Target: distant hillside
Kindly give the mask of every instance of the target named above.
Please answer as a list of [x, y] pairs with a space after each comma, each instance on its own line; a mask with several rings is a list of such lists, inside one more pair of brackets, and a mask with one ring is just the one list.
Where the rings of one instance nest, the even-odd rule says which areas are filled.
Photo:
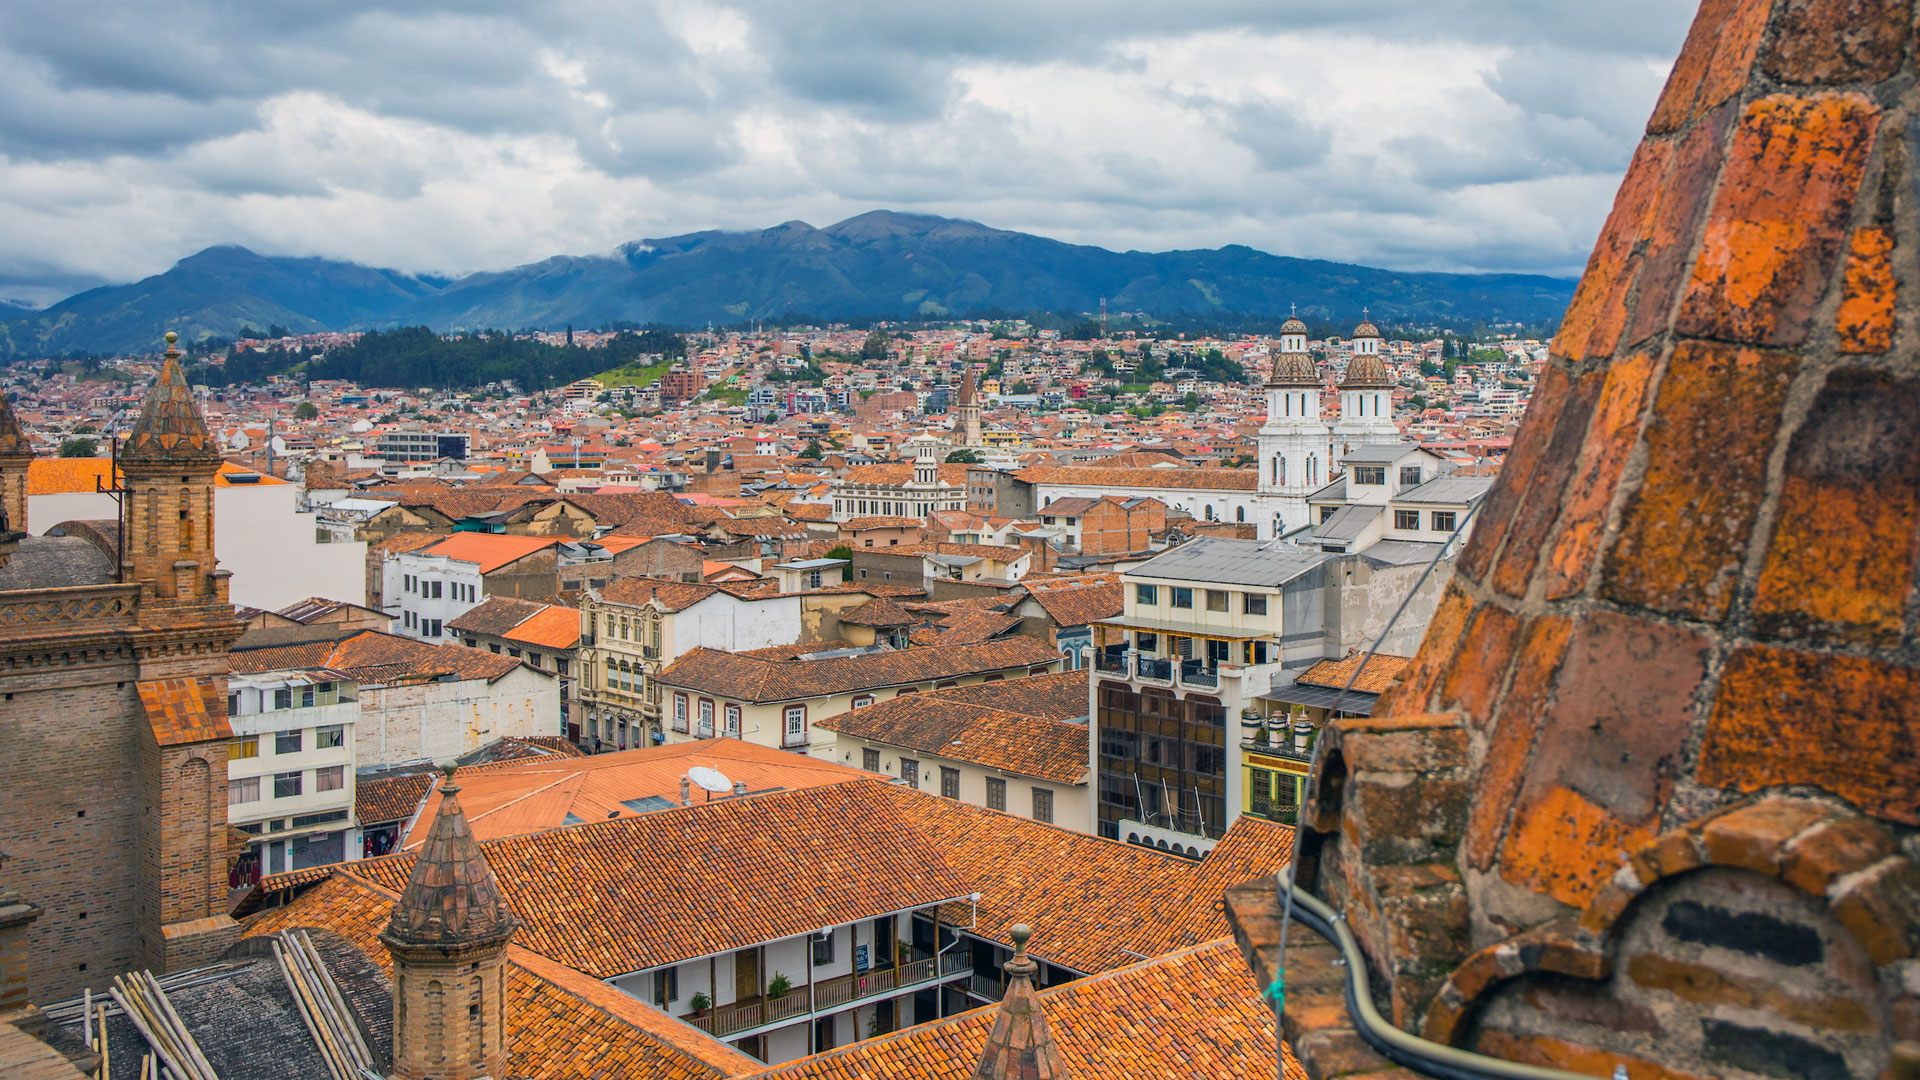
[[798, 221], [755, 232], [702, 232], [629, 243], [611, 256], [561, 256], [505, 271], [477, 273], [448, 283], [326, 260], [263, 257], [237, 247], [210, 248], [143, 282], [92, 290], [7, 323], [0, 346], [22, 353], [147, 350], [169, 328], [191, 340], [276, 323], [297, 331], [427, 325], [437, 330], [590, 327], [621, 321], [690, 327], [803, 314], [824, 318], [959, 316], [974, 312], [1092, 311], [1105, 296], [1111, 309], [1166, 315], [1220, 312], [1279, 315], [1293, 306], [1343, 322], [1370, 306], [1377, 320], [1554, 322], [1566, 308], [1574, 281], [1540, 276], [1406, 273], [1332, 262], [1273, 256], [1238, 244], [1215, 250], [1123, 253], [938, 217], [875, 210], [822, 229]]

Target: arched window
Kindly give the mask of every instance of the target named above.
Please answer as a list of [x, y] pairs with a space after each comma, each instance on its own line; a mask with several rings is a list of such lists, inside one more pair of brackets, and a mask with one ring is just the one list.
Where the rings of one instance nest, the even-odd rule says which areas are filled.
[[1285, 456], [1276, 454], [1273, 460], [1274, 468], [1274, 484], [1282, 486], [1286, 483], [1285, 475], [1286, 471]]
[[1216, 520], [1214, 507], [1210, 504], [1205, 507], [1204, 514], [1204, 519], [1209, 522]]
[[1236, 522], [1240, 523], [1244, 523], [1246, 519], [1245, 510], [1244, 506], [1236, 507], [1235, 513], [1236, 515]]
[[482, 1017], [483, 1005], [483, 984], [479, 974], [470, 978], [468, 1009], [468, 1023], [469, 1063], [476, 1066], [483, 1062], [485, 1054], [484, 1025]]

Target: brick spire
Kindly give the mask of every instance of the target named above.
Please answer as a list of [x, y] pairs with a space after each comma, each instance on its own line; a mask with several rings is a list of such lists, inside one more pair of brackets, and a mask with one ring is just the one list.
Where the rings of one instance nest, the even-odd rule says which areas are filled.
[[163, 368], [146, 398], [139, 416], [119, 451], [122, 464], [155, 463], [219, 463], [219, 451], [200, 414], [179, 362], [181, 354], [176, 345], [177, 335], [170, 331], [166, 336], [168, 347]]
[[1007, 986], [972, 1080], [1064, 1080], [1069, 1074], [1062, 1061], [1031, 981], [1039, 965], [1026, 954], [1026, 945], [1033, 931], [1026, 924], [1016, 924], [1010, 931], [1016, 954], [1005, 966]]
[[[1893, 974], [1920, 952], [1920, 750], [1920, 602], [1920, 339], [1910, 296], [1919, 244], [1913, 116], [1920, 112], [1911, 0], [1705, 0], [1635, 156], [1545, 365], [1520, 431], [1416, 659], [1368, 718], [1330, 725], [1304, 812], [1298, 879], [1348, 913], [1400, 1024], [1436, 1039], [1579, 1071], [1645, 1058], [1674, 1075], [1884, 1075], [1891, 1038], [1920, 1038], [1920, 989]], [[1820, 1018], [1795, 1004], [1815, 1000], [1840, 1011]]]
[[502, 944], [519, 925], [507, 905], [492, 872], [476, 841], [457, 797], [460, 788], [453, 780], [453, 770], [449, 768], [441, 788], [442, 798], [436, 816], [401, 897], [381, 938], [391, 946], [440, 948]]
[[0, 394], [0, 459], [9, 458], [32, 458], [33, 450], [10, 404], [6, 399], [4, 394]]

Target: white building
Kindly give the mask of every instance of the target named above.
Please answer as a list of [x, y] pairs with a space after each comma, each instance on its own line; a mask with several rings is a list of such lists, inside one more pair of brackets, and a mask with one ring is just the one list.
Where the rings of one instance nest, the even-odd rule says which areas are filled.
[[354, 732], [359, 715], [355, 683], [342, 677], [296, 670], [233, 675], [229, 678], [227, 712], [236, 739], [228, 747], [228, 820], [235, 827], [255, 835], [241, 871], [268, 874], [340, 862], [359, 847], [350, 842], [355, 787]]
[[1344, 456], [1345, 471], [1341, 478], [1308, 496], [1313, 522], [1286, 537], [1296, 544], [1335, 554], [1374, 550], [1381, 542], [1389, 542], [1395, 559], [1427, 559], [1448, 543], [1455, 553], [1472, 533], [1468, 511], [1491, 490], [1493, 476], [1452, 476], [1450, 463], [1440, 455], [1407, 442], [1369, 446]]
[[[215, 478], [215, 553], [221, 569], [231, 571], [230, 596], [235, 605], [275, 610], [309, 597], [356, 600], [365, 593], [366, 543], [323, 533], [316, 515], [299, 510], [300, 486], [225, 463]], [[116, 520], [120, 511], [115, 496], [102, 488], [111, 486], [109, 459], [35, 459], [29, 467], [28, 532], [38, 536], [67, 521]]]

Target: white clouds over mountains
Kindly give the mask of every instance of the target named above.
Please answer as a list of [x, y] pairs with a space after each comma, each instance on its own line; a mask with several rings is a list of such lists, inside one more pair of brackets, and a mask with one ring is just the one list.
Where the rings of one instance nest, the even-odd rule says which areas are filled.
[[78, 286], [145, 276], [213, 242], [455, 274], [707, 227], [756, 228], [799, 217], [820, 224], [878, 207], [959, 216], [1076, 242], [1153, 249], [1244, 243], [1274, 252], [1407, 268], [1578, 271], [1692, 12], [1667, 0], [1577, 3], [1220, 0], [1177, 4], [1108, 0], [987, 0], [943, 5], [881, 0], [740, 3], [543, 0], [390, 5], [346, 0], [73, 0], [0, 5], [0, 285], [0, 294], [47, 301]]

